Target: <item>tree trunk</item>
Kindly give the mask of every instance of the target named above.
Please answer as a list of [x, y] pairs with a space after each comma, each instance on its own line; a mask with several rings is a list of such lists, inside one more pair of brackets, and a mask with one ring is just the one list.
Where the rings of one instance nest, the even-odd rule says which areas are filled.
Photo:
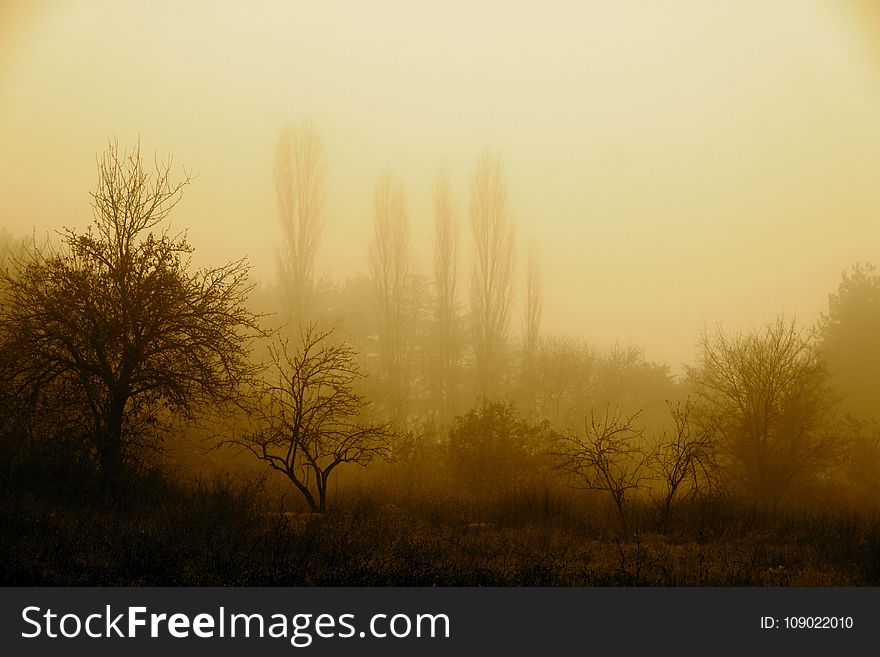
[[293, 469], [288, 469], [285, 473], [288, 478], [301, 493], [309, 506], [310, 510], [314, 513], [320, 512], [319, 505], [315, 499], [308, 486], [307, 483], [300, 480]]
[[124, 411], [127, 400], [127, 396], [120, 395], [111, 401], [108, 416], [107, 424], [102, 436], [99, 451], [100, 482], [105, 493], [116, 494], [121, 490], [123, 470], [122, 453], [122, 436]]
[[318, 512], [322, 514], [326, 512], [327, 504], [326, 505], [327, 493], [327, 473], [317, 470], [317, 483], [319, 498], [319, 505]]
[[102, 444], [99, 451], [99, 476], [102, 489], [106, 493], [115, 494], [119, 490], [122, 477], [122, 461], [121, 434], [112, 435], [109, 429], [102, 438]]

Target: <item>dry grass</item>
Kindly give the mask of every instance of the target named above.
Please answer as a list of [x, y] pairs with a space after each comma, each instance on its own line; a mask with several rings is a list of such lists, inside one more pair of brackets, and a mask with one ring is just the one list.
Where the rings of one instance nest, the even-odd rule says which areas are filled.
[[634, 508], [629, 530], [622, 531], [604, 505], [580, 506], [562, 499], [540, 500], [524, 495], [475, 502], [457, 498], [428, 497], [390, 504], [363, 492], [340, 498], [335, 510], [321, 517], [289, 508], [257, 486], [237, 485], [227, 480], [185, 487], [157, 479], [145, 483], [127, 500], [110, 505], [96, 497], [71, 498], [6, 492], [0, 505], [0, 583], [12, 585], [308, 585], [409, 586], [860, 586], [880, 583], [880, 524], [875, 516], [845, 512], [792, 511], [762, 514], [727, 500], [682, 510], [678, 522], [659, 532], [650, 507]]

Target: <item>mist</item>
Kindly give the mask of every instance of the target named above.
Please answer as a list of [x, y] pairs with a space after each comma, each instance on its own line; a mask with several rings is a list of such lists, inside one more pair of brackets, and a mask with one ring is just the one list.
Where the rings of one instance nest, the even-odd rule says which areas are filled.
[[770, 5], [698, 0], [655, 2], [445, 3], [427, 8], [404, 2], [43, 2], [0, 6], [0, 379], [0, 582], [19, 584], [100, 583], [203, 584], [811, 586], [875, 585], [880, 577], [877, 474], [880, 469], [880, 232], [880, 13], [870, 1], [781, 0]]
[[768, 320], [781, 311], [814, 323], [840, 273], [857, 261], [878, 261], [880, 192], [875, 173], [880, 154], [878, 59], [870, 45], [877, 36], [877, 17], [828, 2], [789, 2], [746, 8], [728, 3], [551, 3], [540, 10], [510, 2], [416, 8], [404, 2], [356, 3], [152, 3], [148, 8], [116, 3], [38, 3], [30, 10], [12, 2], [4, 11], [16, 18], [16, 39], [4, 40], [0, 88], [0, 216], [12, 234], [47, 234], [63, 226], [85, 227], [96, 156], [113, 136], [192, 169], [197, 177], [173, 220], [188, 230], [204, 263], [248, 256], [260, 281], [275, 280], [275, 251], [281, 239], [272, 175], [277, 136], [284, 125], [312, 119], [323, 138], [328, 163], [326, 225], [314, 270], [337, 280], [367, 270], [374, 182], [385, 167], [393, 170], [405, 185], [417, 271], [430, 277], [431, 187], [438, 168], [445, 162], [465, 230], [471, 177], [481, 148], [497, 150], [503, 159], [521, 269], [530, 241], [541, 251], [545, 291], [544, 328], [603, 344], [632, 343], [676, 370], [693, 359], [700, 329], [718, 322], [739, 329]]

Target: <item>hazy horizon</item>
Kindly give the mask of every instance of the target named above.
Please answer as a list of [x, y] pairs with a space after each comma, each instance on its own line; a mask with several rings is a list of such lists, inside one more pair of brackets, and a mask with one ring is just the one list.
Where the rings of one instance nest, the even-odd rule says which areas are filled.
[[221, 3], [12, 2], [0, 8], [0, 225], [16, 235], [85, 227], [90, 221], [88, 193], [95, 184], [95, 158], [113, 137], [126, 147], [140, 139], [143, 149], [193, 170], [197, 176], [172, 216], [173, 225], [189, 231], [199, 264], [248, 257], [260, 281], [275, 280], [275, 249], [281, 238], [272, 172], [278, 133], [285, 124], [311, 119], [323, 139], [328, 164], [326, 222], [315, 271], [339, 280], [367, 269], [367, 244], [373, 234], [373, 188], [386, 166], [404, 183], [419, 274], [431, 277], [431, 185], [442, 162], [447, 165], [455, 194], [463, 249], [459, 303], [466, 308], [470, 277], [469, 187], [479, 151], [485, 146], [502, 155], [517, 243], [515, 333], [519, 333], [527, 247], [534, 241], [541, 255], [544, 285], [544, 331], [581, 336], [600, 347], [618, 340], [643, 346], [647, 356], [674, 366], [691, 361], [703, 325], [747, 328], [783, 312], [814, 323], [845, 270], [858, 261], [880, 262], [880, 48], [880, 13], [866, 1], [786, 0], [768, 5], [689, 2], [542, 3], [539, 10], [520, 3], [448, 4], [425, 7], [403, 2]]

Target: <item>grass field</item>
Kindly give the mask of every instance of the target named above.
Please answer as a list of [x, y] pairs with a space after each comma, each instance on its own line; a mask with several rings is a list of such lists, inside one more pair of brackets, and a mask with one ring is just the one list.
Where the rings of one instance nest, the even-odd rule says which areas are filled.
[[363, 491], [340, 494], [333, 509], [325, 515], [310, 514], [261, 486], [224, 480], [186, 485], [155, 476], [137, 483], [125, 499], [107, 500], [96, 494], [60, 494], [56, 491], [5, 491], [0, 506], [0, 583], [7, 585], [254, 585], [461, 586], [863, 586], [880, 584], [880, 523], [874, 515], [850, 511], [802, 509], [771, 512], [726, 499], [705, 500], [678, 509], [676, 517], [661, 530], [653, 506], [634, 503], [625, 530], [602, 499], [569, 494], [513, 495], [478, 502], [464, 497], [410, 496], [389, 504], [387, 495]]

